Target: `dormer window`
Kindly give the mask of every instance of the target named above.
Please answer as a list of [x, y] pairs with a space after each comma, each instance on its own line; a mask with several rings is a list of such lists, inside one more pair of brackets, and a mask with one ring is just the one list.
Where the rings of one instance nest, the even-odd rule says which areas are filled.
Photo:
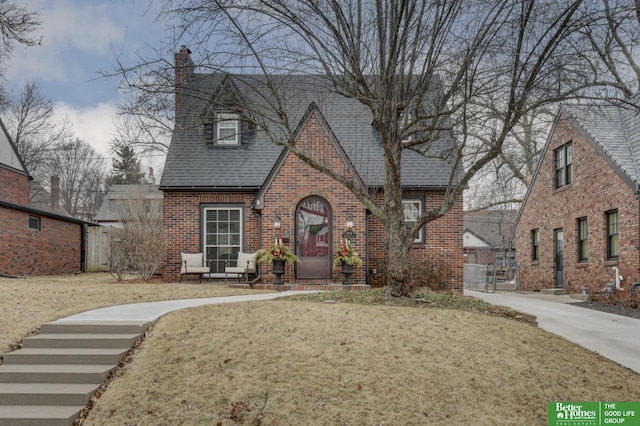
[[236, 147], [241, 145], [241, 117], [239, 113], [223, 112], [218, 112], [209, 116], [203, 124], [206, 142], [209, 147], [217, 146], [224, 147]]
[[222, 146], [236, 146], [240, 145], [240, 118], [239, 114], [231, 113], [221, 113], [223, 112], [217, 114], [216, 127], [216, 136], [214, 142], [215, 145]]

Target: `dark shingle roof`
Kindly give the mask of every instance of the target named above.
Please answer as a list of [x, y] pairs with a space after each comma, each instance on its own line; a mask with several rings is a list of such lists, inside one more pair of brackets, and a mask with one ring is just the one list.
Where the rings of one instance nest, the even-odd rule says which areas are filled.
[[[276, 100], [271, 96], [260, 96], [261, 91], [254, 90], [265, 85], [264, 78], [255, 76], [234, 76], [230, 78], [220, 74], [195, 74], [182, 94], [179, 111], [161, 182], [160, 188], [204, 190], [216, 189], [259, 188], [264, 182], [283, 149], [270, 141], [266, 133], [258, 128], [243, 134], [241, 147], [208, 147], [206, 143], [202, 117], [207, 114], [207, 106], [219, 93], [219, 89], [233, 88], [242, 100], [245, 114], [250, 114], [253, 108], [256, 112], [254, 118], [274, 109], [267, 105]], [[379, 134], [372, 124], [372, 117], [368, 108], [356, 100], [342, 96], [327, 88], [323, 79], [311, 76], [283, 76], [275, 78], [279, 93], [283, 94], [281, 102], [285, 105], [291, 129], [295, 129], [310, 105], [315, 103], [362, 179], [369, 186], [384, 186], [384, 157]], [[441, 188], [447, 186], [451, 168], [450, 160], [438, 157], [452, 145], [452, 139], [449, 133], [442, 132], [440, 139], [433, 144], [433, 159], [408, 150], [403, 151], [402, 167], [403, 183], [405, 187]], [[286, 131], [274, 119], [270, 124], [270, 128], [276, 135], [286, 135]]]
[[514, 230], [515, 224], [514, 220], [517, 212], [516, 210], [484, 210], [476, 212], [465, 212], [463, 222], [464, 230], [470, 232], [488, 244], [491, 248], [498, 249], [509, 249], [515, 247], [515, 234]]
[[604, 155], [606, 159], [622, 173], [633, 186], [640, 184], [640, 111], [632, 105], [608, 105], [568, 105], [563, 107], [563, 112], [573, 120]]

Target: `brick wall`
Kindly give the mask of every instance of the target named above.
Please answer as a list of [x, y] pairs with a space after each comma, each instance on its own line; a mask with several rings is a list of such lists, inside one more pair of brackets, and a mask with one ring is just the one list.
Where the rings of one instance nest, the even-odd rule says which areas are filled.
[[260, 249], [259, 220], [259, 215], [251, 209], [251, 203], [256, 196], [255, 192], [212, 193], [208, 192], [175, 192], [165, 191], [163, 201], [163, 223], [165, 243], [165, 260], [163, 270], [163, 280], [170, 282], [178, 282], [180, 271], [180, 252], [203, 252], [204, 248], [201, 236], [201, 206], [239, 206], [243, 207], [244, 226], [243, 245], [242, 250], [249, 252]]
[[[568, 292], [579, 293], [583, 285], [593, 291], [600, 291], [605, 283], [614, 281], [612, 267], [617, 266], [624, 277], [623, 288], [629, 288], [629, 284], [639, 281], [638, 270], [638, 207], [637, 196], [585, 139], [563, 118], [556, 128], [542, 162], [517, 225], [516, 236], [517, 255], [520, 268], [521, 288], [525, 290], [536, 290], [555, 287], [554, 230], [562, 228], [564, 236], [564, 285]], [[554, 150], [571, 140], [573, 144], [572, 184], [554, 190]], [[606, 212], [618, 208], [620, 256], [617, 261], [606, 261]], [[588, 262], [578, 263], [577, 219], [587, 217], [588, 231]], [[532, 261], [531, 230], [539, 229], [539, 261]]]
[[7, 202], [27, 206], [29, 203], [29, 181], [27, 176], [25, 175], [6, 168], [0, 165], [0, 199]]
[[[263, 196], [263, 207], [260, 213], [252, 212], [251, 205], [256, 193], [229, 193], [165, 192], [163, 201], [165, 238], [167, 247], [163, 276], [166, 281], [177, 281], [179, 277], [179, 260], [181, 251], [202, 252], [200, 222], [200, 212], [202, 204], [242, 205], [245, 219], [244, 238], [244, 251], [253, 251], [267, 246], [278, 235], [289, 236], [288, 246], [293, 252], [295, 240], [295, 212], [299, 203], [309, 196], [323, 197], [331, 205], [333, 239], [330, 243], [330, 255], [332, 260], [344, 232], [347, 215], [353, 215], [355, 238], [352, 242], [356, 252], [362, 255], [364, 262], [365, 246], [368, 237], [370, 284], [375, 285], [386, 285], [384, 273], [386, 266], [386, 230], [378, 219], [370, 215], [355, 196], [336, 181], [310, 167], [291, 152], [285, 159]], [[458, 200], [450, 213], [426, 226], [426, 243], [415, 244], [411, 254], [412, 258], [417, 261], [446, 263], [449, 267], [451, 286], [461, 288], [463, 265], [462, 234], [462, 200]], [[351, 179], [355, 179], [342, 154], [333, 143], [322, 121], [312, 114], [299, 135], [296, 147], [331, 169]], [[406, 192], [407, 196], [424, 198], [426, 209], [437, 207], [442, 200], [443, 192]], [[283, 281], [304, 284], [320, 283], [322, 280], [300, 279], [295, 277], [295, 267], [287, 265]], [[271, 284], [276, 278], [271, 272], [271, 265], [261, 265], [262, 281]], [[366, 264], [352, 275], [353, 283], [364, 283], [366, 279]], [[272, 221], [276, 214], [281, 217], [282, 227], [276, 232], [272, 227]], [[341, 282], [343, 278], [339, 268], [333, 272], [333, 282]], [[382, 203], [382, 193], [377, 193], [377, 202]], [[263, 229], [260, 234], [260, 221]]]
[[[72, 273], [81, 271], [81, 241], [82, 225], [5, 207], [0, 207], [0, 273], [15, 275], [40, 275]], [[40, 217], [40, 230], [29, 229], [29, 216]]]

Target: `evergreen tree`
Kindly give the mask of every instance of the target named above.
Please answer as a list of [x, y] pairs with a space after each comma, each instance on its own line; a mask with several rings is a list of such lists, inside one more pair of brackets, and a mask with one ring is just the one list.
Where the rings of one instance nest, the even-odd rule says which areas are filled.
[[108, 179], [108, 185], [117, 184], [140, 184], [144, 183], [144, 173], [141, 168], [140, 161], [136, 158], [136, 154], [132, 146], [127, 144], [121, 144], [114, 147], [113, 151], [115, 155], [112, 161], [112, 173]]

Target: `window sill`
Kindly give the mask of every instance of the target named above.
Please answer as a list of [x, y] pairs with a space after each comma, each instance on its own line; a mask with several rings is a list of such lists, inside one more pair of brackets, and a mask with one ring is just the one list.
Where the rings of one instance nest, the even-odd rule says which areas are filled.
[[617, 266], [619, 261], [619, 259], [608, 259], [610, 260], [605, 260], [604, 265], [607, 266]]
[[584, 261], [586, 262], [580, 262], [576, 263], [575, 267], [579, 269], [582, 268], [587, 268], [589, 266], [588, 262]]
[[532, 266], [539, 266], [540, 263], [539, 260], [534, 260], [536, 261], [531, 261], [530, 264]]
[[567, 190], [571, 189], [573, 184], [574, 183], [569, 183], [571, 184], [568, 184], [558, 188], [554, 188], [554, 194], [557, 193]]

